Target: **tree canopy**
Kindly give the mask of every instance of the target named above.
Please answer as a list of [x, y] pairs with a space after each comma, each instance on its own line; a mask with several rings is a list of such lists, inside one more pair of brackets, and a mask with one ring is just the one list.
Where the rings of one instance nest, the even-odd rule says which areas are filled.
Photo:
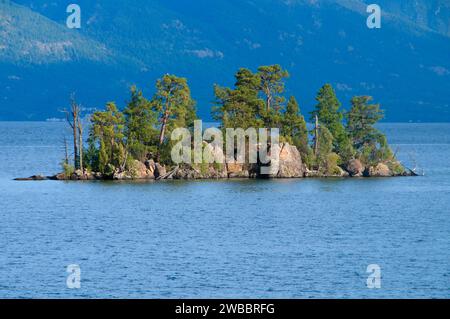
[[[253, 128], [280, 128], [280, 140], [296, 146], [308, 168], [333, 174], [351, 160], [356, 158], [367, 164], [395, 159], [385, 137], [375, 126], [385, 115], [378, 104], [372, 104], [372, 96], [357, 96], [351, 99], [348, 113], [343, 109], [331, 84], [326, 84], [318, 91], [316, 99], [317, 103], [310, 115], [314, 127], [310, 132], [296, 97], [291, 95], [286, 99], [285, 86], [289, 73], [278, 65], [260, 66], [256, 72], [246, 68], [239, 69], [235, 74], [235, 83], [233, 87], [214, 86], [215, 101], [212, 111], [213, 118], [218, 121], [221, 128]], [[187, 79], [173, 75], [166, 74], [156, 81], [154, 96], [148, 100], [141, 90], [133, 85], [130, 90], [130, 97], [122, 111], [112, 102], [108, 102], [104, 111], [97, 111], [91, 115], [87, 147], [84, 151], [86, 168], [108, 175], [123, 170], [134, 160], [144, 162], [149, 159], [155, 159], [162, 163], [171, 163], [170, 150], [173, 143], [169, 137], [175, 128], [192, 128], [196, 118], [196, 104], [192, 97]], [[310, 139], [311, 132], [315, 138]], [[78, 131], [81, 139], [82, 131]]]

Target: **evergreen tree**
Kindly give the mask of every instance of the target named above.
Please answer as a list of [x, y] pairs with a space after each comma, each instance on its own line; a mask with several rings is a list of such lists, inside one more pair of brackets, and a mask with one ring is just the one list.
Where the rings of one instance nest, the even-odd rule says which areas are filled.
[[161, 123], [160, 128], [158, 142], [158, 154], [157, 159], [159, 160], [163, 152], [168, 156], [168, 147], [171, 143], [166, 143], [166, 137], [171, 135], [173, 129], [182, 127], [187, 128], [192, 127], [197, 117], [196, 115], [195, 102], [191, 97], [191, 93], [186, 79], [178, 77], [174, 75], [165, 75], [157, 81], [156, 86], [157, 91], [152, 101], [152, 108], [157, 113]]
[[273, 128], [277, 127], [280, 128], [281, 124], [283, 107], [285, 100], [283, 95], [285, 88], [284, 79], [289, 77], [289, 73], [279, 65], [272, 65], [268, 66], [262, 66], [258, 68], [258, 74], [260, 78], [260, 92], [265, 101], [265, 111], [262, 113], [265, 119], [265, 126], [268, 128]]
[[308, 142], [308, 131], [306, 126], [306, 122], [303, 116], [301, 115], [299, 106], [297, 101], [294, 96], [291, 96], [287, 104], [285, 113], [283, 117], [281, 134], [285, 140], [297, 147], [301, 154], [303, 159], [307, 159], [311, 154], [311, 149]]
[[127, 142], [127, 147], [133, 158], [143, 161], [147, 158], [148, 154], [155, 153], [158, 139], [157, 120], [157, 114], [153, 111], [151, 103], [145, 98], [140, 90], [139, 91], [134, 85], [131, 89], [131, 97], [124, 112], [126, 123], [126, 127], [125, 131]]
[[264, 107], [264, 103], [259, 97], [260, 79], [258, 75], [251, 72], [250, 70], [242, 68], [235, 74], [236, 82], [234, 90], [226, 87], [215, 86], [214, 91], [216, 99], [216, 106], [213, 107], [212, 114], [214, 119], [220, 121], [223, 128], [241, 128], [246, 129], [250, 127], [262, 127], [263, 123], [260, 115], [261, 111]]
[[181, 78], [174, 75], [164, 75], [161, 79], [157, 80], [156, 87], [157, 91], [152, 101], [153, 110], [157, 112], [160, 119], [161, 125], [159, 137], [159, 146], [164, 143], [166, 136], [170, 136], [172, 130], [176, 127], [188, 127], [193, 125], [193, 121], [196, 119], [195, 106], [195, 102], [191, 97], [190, 89], [185, 78]]
[[90, 143], [94, 143], [99, 146], [98, 164], [98, 171], [103, 173], [110, 174], [117, 168], [123, 168], [126, 162], [126, 155], [124, 143], [124, 126], [125, 122], [124, 115], [119, 111], [114, 103], [111, 102], [107, 104], [105, 111], [99, 111], [94, 113], [91, 119], [90, 138]]
[[357, 151], [360, 158], [367, 164], [376, 163], [383, 160], [392, 159], [393, 155], [387, 143], [386, 137], [377, 129], [373, 126], [385, 116], [383, 112], [378, 104], [368, 104], [372, 101], [372, 97], [368, 96], [357, 96], [351, 99], [351, 109], [347, 115], [347, 129], [354, 146]]
[[330, 154], [332, 154], [333, 148], [333, 137], [331, 133], [326, 127], [322, 126], [319, 131], [318, 142], [318, 152], [316, 155], [316, 165], [317, 169], [321, 171], [325, 169], [328, 165], [327, 162]]
[[316, 98], [317, 104], [314, 111], [311, 114], [311, 120], [314, 121], [316, 114], [322, 127], [325, 126], [329, 131], [333, 137], [333, 150], [344, 158], [349, 159], [353, 156], [353, 152], [349, 138], [342, 123], [344, 116], [340, 110], [341, 104], [337, 98], [335, 92], [330, 84], [325, 84], [319, 91]]

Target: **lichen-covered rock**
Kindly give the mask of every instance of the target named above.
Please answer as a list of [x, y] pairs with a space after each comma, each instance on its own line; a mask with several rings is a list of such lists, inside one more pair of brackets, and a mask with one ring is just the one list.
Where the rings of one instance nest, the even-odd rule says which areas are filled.
[[364, 173], [365, 168], [361, 161], [357, 159], [354, 159], [350, 160], [346, 167], [347, 172], [351, 175], [349, 176], [358, 177], [362, 177]]
[[225, 165], [219, 164], [209, 164], [204, 167], [200, 167], [196, 165], [195, 167], [188, 165], [183, 165], [185, 166], [175, 168], [172, 172], [168, 173], [166, 178], [169, 179], [223, 179], [228, 178], [227, 169], [226, 171]]
[[179, 167], [174, 170], [172, 174], [168, 174], [171, 175], [166, 178], [175, 179], [198, 179], [202, 178], [200, 171], [196, 169], [191, 166], [182, 166], [184, 167]]
[[336, 173], [335, 177], [349, 177], [349, 173], [340, 167], [338, 165], [337, 170], [337, 175]]
[[244, 164], [234, 163], [227, 163], [226, 166], [226, 172], [228, 176], [228, 178], [248, 178], [250, 177], [250, 173], [248, 169], [246, 168]]
[[225, 165], [223, 164], [214, 164], [219, 166], [215, 166], [217, 167], [211, 166], [209, 169], [209, 175], [211, 178], [218, 179], [223, 179], [228, 177], [228, 172]]
[[239, 174], [244, 171], [244, 166], [243, 164], [231, 163], [227, 163], [226, 165], [228, 174]]
[[283, 178], [299, 178], [304, 177], [305, 173], [305, 167], [302, 162], [301, 154], [295, 146], [290, 145], [286, 143], [287, 144], [281, 144], [281, 149], [279, 155], [279, 159], [278, 163], [279, 167], [276, 177]]
[[60, 173], [58, 174], [57, 174], [51, 177], [52, 180], [55, 180], [62, 181], [67, 179], [67, 177], [65, 173]]
[[39, 175], [33, 175], [33, 176], [26, 178], [19, 178], [13, 179], [16, 181], [41, 181], [49, 179], [45, 176]]
[[130, 165], [129, 169], [128, 170], [131, 176], [135, 179], [154, 179], [154, 173], [149, 169], [147, 165], [137, 160], [134, 160]]
[[406, 176], [410, 175], [405, 168], [399, 161], [393, 160], [385, 164], [389, 167], [389, 168], [393, 176]]
[[117, 171], [112, 175], [113, 180], [120, 180], [118, 181], [125, 180], [133, 180], [133, 178], [130, 174], [129, 172], [121, 172]]
[[103, 174], [99, 172], [95, 172], [97, 173], [93, 173], [93, 175], [94, 179], [99, 180], [103, 180], [104, 178]]
[[68, 180], [68, 179], [76, 181], [81, 181], [94, 180], [96, 179], [95, 174], [85, 169], [84, 170], [78, 169], [72, 175], [68, 177], [63, 173], [57, 174], [59, 175], [54, 176], [55, 179], [60, 180]]
[[159, 163], [155, 163], [154, 177], [157, 178], [159, 178], [165, 176], [167, 173], [166, 168], [160, 164]]
[[249, 178], [250, 176], [250, 172], [247, 170], [241, 170], [243, 171], [237, 172], [232, 173], [228, 172], [228, 178], [232, 179], [233, 178]]
[[149, 159], [151, 160], [147, 160], [145, 163], [146, 168], [150, 171], [150, 173], [154, 175], [154, 173], [156, 169], [156, 165], [153, 159]]
[[369, 177], [388, 177], [393, 176], [392, 172], [391, 171], [387, 165], [383, 163], [379, 163], [375, 166], [372, 166], [367, 169], [366, 170], [365, 175]]
[[317, 170], [312, 170], [306, 169], [305, 172], [304, 176], [309, 178], [313, 178], [322, 177], [322, 174]]

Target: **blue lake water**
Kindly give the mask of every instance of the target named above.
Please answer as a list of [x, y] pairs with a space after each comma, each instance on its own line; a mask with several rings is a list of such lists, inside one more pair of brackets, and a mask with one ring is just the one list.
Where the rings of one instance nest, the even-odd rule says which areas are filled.
[[[66, 131], [63, 123], [18, 123], [0, 122], [0, 297], [5, 298], [324, 298], [450, 298], [450, 124], [384, 124], [380, 126], [405, 164], [423, 168], [427, 176], [383, 179], [326, 179], [255, 181], [210, 181], [127, 183], [99, 182], [14, 182], [13, 178], [39, 174], [51, 174], [60, 170], [58, 163], [63, 157], [62, 136]], [[81, 289], [68, 289], [66, 285], [66, 266], [77, 263], [81, 269]], [[370, 264], [380, 265], [382, 274], [381, 289], [368, 289], [366, 268]]]

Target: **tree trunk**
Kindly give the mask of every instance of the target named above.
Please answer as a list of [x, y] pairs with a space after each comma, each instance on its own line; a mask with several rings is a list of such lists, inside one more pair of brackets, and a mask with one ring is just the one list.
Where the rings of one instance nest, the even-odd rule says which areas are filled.
[[110, 159], [110, 163], [113, 163], [114, 161], [114, 150], [115, 142], [114, 138], [111, 138], [111, 150]]
[[160, 134], [159, 142], [159, 146], [162, 146], [163, 142], [164, 142], [165, 134], [166, 129], [169, 115], [169, 113], [170, 112], [166, 111], [164, 116], [163, 119]]
[[77, 124], [79, 136], [79, 167], [81, 170], [82, 171], [84, 170], [83, 163], [83, 130], [80, 118], [78, 116], [78, 122]]
[[314, 153], [316, 157], [318, 155], [319, 141], [319, 122], [317, 114], [315, 117], [315, 130], [314, 147]]
[[272, 96], [271, 92], [269, 88], [267, 88], [265, 94], [266, 92], [266, 110], [268, 114], [271, 108], [272, 100]]
[[[72, 129], [73, 138], [74, 156], [74, 168], [76, 169], [80, 168], [78, 142], [79, 144], [77, 131], [78, 131], [79, 118], [81, 110], [80, 106], [76, 103], [75, 99], [73, 93], [71, 96], [71, 106], [70, 110], [63, 110], [66, 115], [66, 119], [68, 123]], [[82, 147], [81, 143], [79, 147]]]
[[76, 120], [76, 113], [73, 113], [73, 135], [74, 153], [74, 165], [75, 169], [77, 169], [79, 168], [79, 164], [78, 147], [77, 131]]

